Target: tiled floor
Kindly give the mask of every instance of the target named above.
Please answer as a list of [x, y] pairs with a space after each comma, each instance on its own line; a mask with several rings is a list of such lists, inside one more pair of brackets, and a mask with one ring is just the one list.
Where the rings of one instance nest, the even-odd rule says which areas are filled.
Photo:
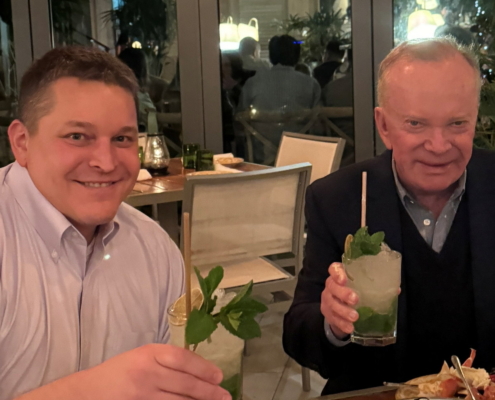
[[264, 315], [261, 319], [262, 337], [251, 341], [248, 347], [249, 355], [244, 358], [244, 383], [243, 400], [303, 400], [318, 397], [326, 381], [317, 374], [311, 371], [311, 392], [302, 391], [301, 367], [288, 357], [283, 350], [282, 343], [282, 329], [283, 313], [272, 312]]

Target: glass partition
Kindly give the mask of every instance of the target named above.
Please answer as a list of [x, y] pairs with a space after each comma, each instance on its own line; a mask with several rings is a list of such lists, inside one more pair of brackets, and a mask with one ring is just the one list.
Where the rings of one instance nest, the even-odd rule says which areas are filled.
[[11, 0], [7, 0], [1, 2], [0, 9], [0, 167], [3, 167], [14, 160], [8, 141], [7, 132], [8, 127], [12, 121], [16, 116], [17, 108], [17, 89], [16, 70], [14, 49]]
[[480, 73], [484, 80], [481, 98], [480, 112], [475, 141], [476, 146], [495, 150], [495, 20], [493, 16], [495, 12], [495, 2], [491, 0], [394, 0], [394, 42], [396, 46], [404, 40], [448, 36], [454, 37], [459, 43], [473, 47], [480, 59]]
[[220, 20], [219, 28], [221, 57], [223, 140], [224, 151], [257, 163], [274, 164], [281, 135], [285, 131], [327, 136], [338, 136], [347, 140], [342, 166], [354, 162], [354, 135], [351, 24], [351, 9], [349, 0], [324, 0], [317, 2], [310, 0], [219, 0]]
[[51, 0], [53, 42], [55, 46], [80, 45], [95, 47], [119, 57], [133, 69], [141, 85], [139, 115], [140, 131], [147, 132], [150, 118], [155, 118], [155, 111], [159, 131], [165, 135], [171, 156], [180, 154], [182, 141], [182, 119], [180, 95], [180, 79], [178, 73], [179, 56], [178, 51], [176, 0]]

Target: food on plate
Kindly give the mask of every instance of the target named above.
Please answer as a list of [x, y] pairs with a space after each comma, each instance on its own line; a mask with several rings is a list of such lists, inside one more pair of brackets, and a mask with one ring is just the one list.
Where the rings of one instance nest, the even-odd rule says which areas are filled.
[[[416, 378], [409, 381], [396, 392], [396, 400], [401, 399], [423, 397], [452, 398], [457, 397], [464, 397], [468, 394], [466, 388], [457, 373], [454, 367], [449, 367], [445, 361], [440, 372], [441, 373]], [[470, 356], [461, 366], [467, 381], [471, 387], [475, 396], [479, 400], [495, 400], [495, 384], [485, 369], [472, 367], [477, 352], [472, 348]]]

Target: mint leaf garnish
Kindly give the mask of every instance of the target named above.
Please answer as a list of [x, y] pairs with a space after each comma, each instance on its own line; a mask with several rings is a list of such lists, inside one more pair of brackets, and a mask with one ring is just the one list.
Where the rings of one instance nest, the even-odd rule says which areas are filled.
[[194, 270], [198, 279], [201, 290], [203, 294], [204, 300], [200, 310], [204, 310], [207, 314], [211, 314], [216, 304], [216, 296], [212, 296], [214, 292], [223, 278], [224, 274], [223, 268], [221, 266], [217, 266], [211, 270], [206, 278], [202, 277], [199, 270], [195, 267]]
[[224, 276], [224, 272], [222, 266], [217, 266], [211, 270], [207, 277], [203, 278], [197, 268], [194, 269], [197, 276], [204, 299], [200, 310], [192, 310], [186, 326], [186, 342], [191, 345], [196, 345], [203, 341], [208, 339], [217, 328], [220, 322], [228, 332], [242, 339], [246, 340], [261, 336], [261, 330], [255, 318], [258, 314], [268, 311], [265, 305], [251, 297], [253, 285], [253, 280], [245, 285], [228, 304], [221, 308], [219, 312], [213, 313], [217, 301], [217, 297], [213, 295]]
[[346, 252], [345, 256], [350, 259], [356, 259], [362, 256], [367, 255], [376, 255], [380, 253], [381, 249], [381, 245], [384, 240], [385, 236], [384, 232], [377, 232], [372, 235], [368, 234], [368, 227], [362, 227], [356, 232], [350, 245]]
[[186, 326], [186, 330], [185, 334], [187, 343], [190, 344], [197, 344], [203, 341], [208, 339], [211, 335], [217, 328], [217, 323], [214, 319], [212, 315], [207, 313], [203, 310], [193, 309], [190, 315]]

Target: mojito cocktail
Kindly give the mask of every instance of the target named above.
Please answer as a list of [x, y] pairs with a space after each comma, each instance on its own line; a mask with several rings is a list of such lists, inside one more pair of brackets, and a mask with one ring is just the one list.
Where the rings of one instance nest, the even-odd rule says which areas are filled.
[[[233, 400], [237, 400], [241, 399], [242, 391], [242, 358], [244, 346], [244, 341], [228, 332], [223, 326], [219, 326], [211, 336], [209, 341], [205, 341], [198, 344], [195, 352], [221, 369], [223, 373], [223, 380], [220, 386], [227, 390], [231, 395]], [[186, 318], [181, 321], [174, 317], [170, 317], [170, 310], [169, 312], [169, 323], [171, 336], [169, 342], [171, 344], [180, 347], [184, 346]]]
[[[401, 280], [401, 254], [388, 248], [385, 243], [380, 243], [376, 250], [377, 254], [358, 254], [357, 244], [364, 248], [370, 248], [369, 244], [363, 245], [355, 242], [354, 258], [352, 255], [352, 249], [344, 254], [343, 259], [344, 267], [348, 276], [348, 287], [352, 288], [358, 295], [359, 301], [355, 308], [359, 315], [359, 319], [354, 324], [354, 331], [350, 338], [352, 342], [367, 346], [385, 346], [396, 342], [396, 334], [398, 297]], [[355, 239], [361, 240], [357, 233]]]

